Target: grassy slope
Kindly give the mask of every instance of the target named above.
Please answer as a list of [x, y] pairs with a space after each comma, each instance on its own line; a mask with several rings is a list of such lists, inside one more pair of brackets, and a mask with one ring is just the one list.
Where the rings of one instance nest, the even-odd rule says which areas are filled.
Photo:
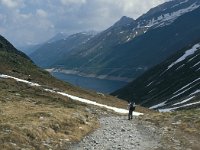
[[159, 150], [163, 150], [174, 149], [174, 147], [178, 147], [184, 149], [200, 150], [200, 142], [199, 144], [200, 135], [199, 128], [200, 130], [200, 109], [195, 109], [193, 110], [187, 110], [179, 111], [168, 113], [148, 112], [143, 116], [140, 117], [141, 123], [144, 124], [148, 122], [152, 123], [160, 130], [162, 137], [160, 143], [161, 144], [165, 146], [161, 149], [157, 149]]
[[[9, 79], [0, 79], [0, 147], [4, 149], [19, 149], [23, 148], [32, 149], [60, 149], [65, 148], [70, 143], [81, 139], [82, 137], [98, 127], [97, 117], [99, 113], [107, 111], [105, 110], [73, 101], [70, 99], [62, 96], [56, 95], [46, 92], [40, 87], [31, 87], [28, 85]], [[38, 68], [29, 60], [27, 56], [18, 51], [7, 41], [2, 37], [0, 37], [0, 73], [14, 76], [23, 79], [38, 83], [45, 87], [52, 88], [82, 97], [103, 103], [120, 107], [125, 107], [125, 103], [110, 96], [97, 95], [96, 93], [86, 91], [55, 79], [49, 73]]]
[[[52, 88], [56, 88], [62, 91], [64, 91], [70, 94], [74, 95], [78, 95], [81, 97], [87, 98], [96, 101], [106, 104], [114, 105], [116, 101], [116, 99], [110, 96], [106, 96], [98, 95], [96, 93], [84, 90], [80, 88], [72, 86], [71, 84], [58, 80], [51, 76], [48, 72], [41, 69], [32, 63], [32, 61], [27, 59], [22, 56], [15, 53], [6, 51], [4, 48], [0, 48], [0, 73], [6, 74], [33, 82], [39, 83], [40, 84], [46, 87]], [[118, 102], [115, 106], [120, 106], [124, 103], [118, 100]], [[109, 102], [106, 100], [109, 99]]]
[[[11, 80], [1, 80], [0, 83], [0, 136], [0, 142], [1, 148], [8, 149], [26, 148], [31, 149], [35, 149], [62, 148], [68, 144], [73, 141], [80, 140], [80, 138], [98, 126], [97, 120], [95, 115], [91, 115], [85, 108], [85, 105], [75, 102], [67, 98], [60, 97], [43, 91], [42, 89], [30, 87], [24, 84]], [[82, 128], [80, 131], [80, 127]]]

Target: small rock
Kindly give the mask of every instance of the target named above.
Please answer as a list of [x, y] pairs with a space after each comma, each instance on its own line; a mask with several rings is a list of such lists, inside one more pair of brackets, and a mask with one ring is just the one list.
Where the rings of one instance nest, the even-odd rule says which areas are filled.
[[44, 118], [45, 117], [41, 116], [40, 115], [39, 120], [44, 120]]
[[92, 141], [96, 144], [100, 144], [95, 140]]
[[125, 132], [126, 131], [123, 127], [121, 130], [121, 132]]

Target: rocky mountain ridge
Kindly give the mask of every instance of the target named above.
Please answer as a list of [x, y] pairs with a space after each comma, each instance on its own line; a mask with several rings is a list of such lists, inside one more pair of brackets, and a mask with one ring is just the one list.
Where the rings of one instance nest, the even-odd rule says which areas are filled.
[[[200, 4], [198, 0], [186, 0], [188, 1], [173, 0], [160, 5], [152, 9], [142, 16], [135, 20], [124, 16], [112, 26], [106, 30], [99, 33], [85, 42], [74, 43], [76, 46], [71, 49], [70, 51], [66, 50], [62, 53], [63, 49], [58, 50], [59, 44], [55, 43], [53, 50], [51, 46], [47, 48], [43, 47], [47, 52], [49, 48], [52, 52], [48, 55], [54, 54], [53, 56], [57, 56], [58, 52], [63, 54], [58, 59], [48, 58], [48, 56], [44, 55], [41, 49], [41, 55], [39, 50], [32, 57], [35, 62], [40, 66], [46, 68], [51, 68], [63, 70], [66, 72], [73, 72], [76, 74], [81, 74], [86, 76], [91, 74], [95, 77], [103, 77], [106, 79], [121, 79], [125, 78], [126, 81], [133, 80], [153, 66], [161, 62], [178, 50], [183, 48], [197, 40], [200, 37], [195, 33], [199, 32], [199, 28], [198, 14]], [[42, 56], [37, 58], [38, 55]], [[42, 61], [44, 58], [45, 62]]]

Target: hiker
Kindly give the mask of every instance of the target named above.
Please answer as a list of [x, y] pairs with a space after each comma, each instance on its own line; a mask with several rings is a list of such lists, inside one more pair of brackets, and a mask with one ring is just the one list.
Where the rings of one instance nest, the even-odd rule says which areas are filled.
[[131, 102], [128, 104], [129, 113], [128, 116], [128, 120], [132, 119], [133, 115], [132, 114], [135, 109], [135, 105], [136, 107], [135, 103]]

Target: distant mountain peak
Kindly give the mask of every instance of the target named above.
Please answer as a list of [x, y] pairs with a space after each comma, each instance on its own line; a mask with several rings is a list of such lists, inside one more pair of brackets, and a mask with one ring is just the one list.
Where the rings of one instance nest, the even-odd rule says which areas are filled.
[[125, 26], [133, 24], [135, 21], [134, 19], [126, 16], [122, 16], [124, 17], [120, 17], [122, 18], [113, 25], [113, 26], [118, 27], [119, 26], [120, 27], [121, 26]]
[[80, 34], [93, 35], [99, 34], [98, 33], [98, 32], [94, 30], [88, 30], [90, 31], [86, 31], [80, 32]]
[[58, 41], [67, 37], [68, 37], [68, 34], [67, 34], [63, 32], [60, 32], [58, 33], [49, 40], [47, 42], [51, 43], [52, 42]]

